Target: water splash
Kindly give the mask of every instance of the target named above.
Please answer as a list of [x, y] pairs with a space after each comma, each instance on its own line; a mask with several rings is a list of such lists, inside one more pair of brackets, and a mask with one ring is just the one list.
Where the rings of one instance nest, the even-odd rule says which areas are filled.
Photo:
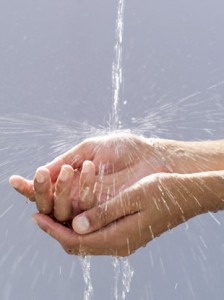
[[[220, 139], [223, 136], [222, 127], [224, 117], [223, 94], [223, 84], [218, 82], [204, 89], [185, 96], [169, 95], [170, 94], [161, 95], [155, 92], [152, 98], [153, 106], [146, 108], [144, 113], [138, 116], [136, 112], [135, 116], [130, 116], [131, 123], [130, 127], [135, 133], [153, 137], [157, 137], [181, 139], [185, 139], [191, 129], [191, 139], [200, 139], [203, 135], [203, 139], [210, 138], [216, 134], [220, 135]], [[203, 120], [201, 117], [202, 113], [204, 115]], [[171, 135], [175, 132], [175, 136]]]
[[[103, 134], [105, 129], [99, 130], [84, 123], [80, 123], [70, 122], [69, 126], [60, 122], [43, 118], [26, 115], [3, 119], [1, 119], [0, 127], [3, 141], [0, 145], [9, 145], [1, 148], [1, 153], [8, 152], [10, 156], [8, 160], [1, 162], [1, 166], [9, 166], [0, 175], [3, 180], [9, 175], [15, 171], [15, 164], [18, 173], [24, 173], [24, 165], [18, 165], [18, 156], [25, 156], [30, 160], [33, 151], [40, 153], [32, 159], [31, 168], [26, 170], [27, 174], [31, 176], [36, 165], [44, 163], [42, 153], [49, 143], [41, 143], [41, 138], [46, 141], [50, 141], [49, 159], [67, 150], [85, 138], [99, 134]], [[212, 123], [219, 124], [223, 123], [223, 104], [220, 104], [220, 110], [217, 110], [212, 98], [213, 105], [206, 113], [205, 117], [208, 122], [207, 128], [198, 124], [197, 119], [200, 121], [200, 117], [201, 111], [197, 109], [201, 102], [205, 100], [201, 92], [179, 99], [174, 106], [173, 100], [169, 98], [164, 101], [164, 97], [161, 97], [161, 101], [158, 100], [158, 109], [148, 112], [144, 118], [141, 117], [133, 119], [133, 123], [136, 129], [142, 134], [148, 134], [157, 136], [161, 135], [169, 137], [172, 131], [172, 124], [174, 121], [179, 124], [180, 132], [181, 136], [184, 136], [184, 131], [190, 128], [196, 129], [194, 132], [205, 131], [212, 136], [214, 132], [208, 125]], [[112, 121], [111, 129], [117, 129], [121, 127], [119, 112], [119, 103], [121, 98], [122, 76], [122, 54], [123, 32], [124, 1], [120, 0], [118, 6], [118, 15], [116, 23], [116, 31], [115, 60], [113, 64], [112, 76], [114, 92], [113, 98]], [[113, 258], [113, 265], [115, 276], [114, 293], [115, 299], [124, 299], [129, 291], [133, 273], [128, 259], [123, 259]], [[84, 299], [91, 299], [93, 292], [90, 273], [90, 258], [85, 258], [82, 262], [83, 276], [85, 284]], [[12, 205], [7, 206], [7, 208], [1, 213], [0, 218], [3, 218], [11, 211]], [[195, 107], [194, 111], [190, 118], [186, 118], [186, 110], [191, 107]], [[32, 286], [36, 286], [40, 276], [40, 272], [37, 272], [36, 277], [33, 278]], [[10, 250], [0, 261], [0, 265], [9, 259]], [[6, 293], [5, 298], [8, 298], [11, 292], [12, 286], [10, 285], [5, 289]], [[208, 89], [214, 91], [221, 84], [214, 84]], [[221, 222], [211, 216], [219, 226]], [[71, 278], [74, 271], [74, 264], [71, 271]], [[27, 138], [31, 144], [27, 146]], [[38, 252], [34, 256], [35, 261]], [[13, 148], [13, 155], [10, 150]], [[162, 259], [160, 264], [163, 266]], [[18, 264], [15, 264], [16, 269]]]

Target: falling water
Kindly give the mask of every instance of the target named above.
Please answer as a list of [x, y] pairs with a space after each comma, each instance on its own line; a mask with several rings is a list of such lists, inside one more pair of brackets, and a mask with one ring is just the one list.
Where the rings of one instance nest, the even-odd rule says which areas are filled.
[[112, 65], [112, 78], [113, 96], [112, 117], [112, 128], [117, 130], [120, 126], [121, 122], [119, 116], [119, 105], [121, 94], [121, 87], [123, 79], [122, 68], [122, 46], [123, 40], [124, 18], [124, 12], [125, 0], [118, 0], [118, 7], [116, 23], [116, 40], [114, 50], [115, 52], [115, 56], [114, 61]]
[[[123, 300], [126, 299], [126, 294], [130, 292], [130, 288], [132, 279], [134, 272], [132, 268], [128, 259], [129, 258], [120, 258], [114, 257], [112, 262], [115, 276], [114, 277], [114, 297], [116, 300], [121, 299]], [[119, 289], [120, 285], [121, 287], [122, 285], [121, 290], [120, 292]]]
[[90, 271], [91, 267], [91, 258], [90, 256], [86, 256], [82, 258], [81, 259], [81, 263], [83, 274], [84, 283], [85, 283], [84, 295], [83, 299], [86, 300], [92, 299], [91, 298], [93, 294], [93, 288], [92, 284]]
[[[121, 126], [121, 121], [119, 115], [119, 106], [121, 95], [121, 88], [123, 76], [122, 73], [122, 46], [123, 40], [124, 18], [124, 14], [125, 0], [118, 0], [118, 5], [116, 22], [115, 43], [114, 51], [115, 53], [114, 60], [112, 64], [112, 86], [113, 90], [112, 113], [112, 118], [111, 123], [109, 127], [113, 130], [119, 129]], [[131, 281], [134, 273], [127, 257], [122, 259], [115, 257], [112, 260], [112, 264], [114, 271], [114, 296], [116, 300], [121, 299], [125, 299], [127, 294], [130, 290]], [[90, 270], [90, 258], [84, 257], [81, 261], [83, 272], [84, 281], [85, 283], [84, 300], [90, 300], [93, 294], [93, 289], [91, 281]]]
[[[121, 126], [121, 121], [119, 115], [120, 110], [119, 105], [121, 98], [121, 88], [123, 79], [122, 66], [122, 48], [123, 44], [124, 22], [124, 14], [125, 0], [118, 0], [118, 4], [116, 24], [116, 36], [115, 45], [114, 49], [115, 53], [114, 61], [112, 65], [112, 79], [113, 95], [112, 118], [112, 129], [119, 129]], [[116, 300], [121, 299], [125, 299], [127, 294], [130, 290], [131, 281], [134, 273], [129, 262], [128, 258], [123, 258], [121, 259], [114, 257], [112, 263], [114, 270], [114, 296]], [[120, 277], [122, 282], [121, 287], [121, 292], [119, 292], [120, 282]]]

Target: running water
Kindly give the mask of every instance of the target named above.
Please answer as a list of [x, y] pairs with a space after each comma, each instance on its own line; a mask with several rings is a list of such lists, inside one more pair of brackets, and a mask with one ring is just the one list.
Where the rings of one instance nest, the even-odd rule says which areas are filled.
[[[128, 258], [120, 258], [114, 257], [112, 263], [114, 270], [114, 298], [117, 300], [121, 299], [122, 300], [126, 299], [126, 294], [130, 292], [131, 283], [133, 275], [134, 275], [134, 271], [131, 266], [129, 261]], [[120, 288], [122, 290], [119, 290], [119, 286]]]
[[114, 49], [115, 53], [115, 56], [114, 61], [112, 65], [112, 78], [113, 96], [112, 117], [112, 129], [119, 129], [121, 124], [121, 121], [119, 117], [119, 106], [121, 95], [121, 87], [123, 79], [122, 66], [122, 54], [124, 23], [124, 14], [125, 0], [118, 0], [118, 7], [116, 23], [116, 40]]
[[86, 256], [82, 258], [81, 259], [81, 264], [83, 273], [83, 277], [85, 285], [84, 294], [83, 300], [90, 300], [92, 297], [93, 293], [93, 289], [91, 277], [90, 271], [91, 269], [91, 258], [90, 256]]
[[[121, 88], [123, 80], [122, 65], [122, 54], [123, 44], [124, 22], [124, 16], [125, 0], [118, 0], [118, 6], [116, 24], [116, 37], [114, 50], [115, 52], [115, 56], [114, 61], [112, 65], [112, 79], [113, 95], [112, 118], [112, 130], [121, 129], [120, 111], [119, 104], [121, 100]], [[127, 294], [130, 290], [131, 281], [134, 273], [129, 262], [128, 258], [121, 258], [121, 259], [114, 257], [112, 263], [114, 270], [114, 296], [116, 300], [121, 299], [125, 299]], [[122, 289], [119, 292], [119, 286]], [[122, 283], [120, 285], [120, 278]]]
[[[118, 0], [118, 5], [116, 23], [115, 41], [115, 45], [114, 49], [115, 55], [114, 60], [112, 66], [112, 85], [113, 91], [112, 114], [112, 119], [110, 124], [109, 129], [116, 130], [121, 128], [121, 122], [119, 114], [120, 110], [119, 105], [121, 98], [121, 88], [123, 79], [122, 68], [122, 49], [124, 26], [124, 14], [125, 0]], [[116, 300], [121, 299], [123, 300], [126, 299], [126, 295], [130, 290], [131, 281], [134, 273], [130, 264], [128, 258], [116, 258], [116, 257], [112, 259], [112, 264], [114, 271], [114, 296]], [[84, 299], [87, 300], [91, 299], [93, 292], [91, 281], [90, 270], [90, 257], [87, 262], [86, 257], [81, 262], [83, 270], [84, 278], [86, 289], [84, 295]]]

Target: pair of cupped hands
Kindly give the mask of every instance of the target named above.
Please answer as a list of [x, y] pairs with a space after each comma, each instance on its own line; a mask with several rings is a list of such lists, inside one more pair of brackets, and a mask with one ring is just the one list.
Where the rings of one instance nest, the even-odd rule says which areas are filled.
[[79, 255], [104, 255], [127, 256], [157, 236], [180, 223], [183, 222], [183, 214], [170, 196], [170, 189], [165, 188], [171, 183], [175, 189], [175, 175], [171, 173], [162, 154], [155, 145], [156, 141], [127, 133], [120, 133], [101, 137], [89, 138], [44, 166], [38, 168], [32, 181], [17, 175], [11, 177], [10, 182], [15, 189], [26, 197], [35, 202], [39, 213], [34, 214], [33, 219], [39, 227], [59, 242], [67, 253]]

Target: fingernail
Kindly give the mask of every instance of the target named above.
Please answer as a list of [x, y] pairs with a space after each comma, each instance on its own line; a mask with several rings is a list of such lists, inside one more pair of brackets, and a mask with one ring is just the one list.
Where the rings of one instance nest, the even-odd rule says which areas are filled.
[[89, 194], [90, 187], [86, 186], [82, 191], [80, 199], [82, 201], [86, 201]]
[[69, 175], [65, 167], [62, 167], [60, 174], [60, 180], [62, 181], [66, 181], [68, 179], [68, 175]]
[[74, 220], [75, 225], [74, 223], [75, 231], [77, 231], [79, 233], [83, 233], [87, 232], [90, 226], [89, 221], [86, 217], [82, 216], [78, 217]]
[[37, 182], [41, 184], [44, 183], [44, 182], [46, 179], [42, 172], [43, 171], [37, 170], [36, 174], [36, 178]]
[[16, 189], [19, 188], [19, 183], [14, 176], [12, 176], [9, 178], [9, 182], [12, 187]]
[[88, 171], [89, 169], [88, 170], [89, 165], [89, 161], [84, 161], [83, 165], [82, 166], [82, 171]]

